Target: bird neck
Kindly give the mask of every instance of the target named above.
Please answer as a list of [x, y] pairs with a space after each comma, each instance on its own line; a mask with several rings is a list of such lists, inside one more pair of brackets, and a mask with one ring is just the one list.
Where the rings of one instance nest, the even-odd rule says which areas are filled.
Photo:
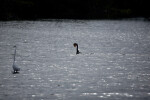
[[13, 63], [13, 67], [15, 64], [15, 60]]
[[78, 46], [77, 44], [77, 49], [76, 49], [78, 52]]
[[78, 46], [77, 44], [76, 54], [79, 54]]
[[14, 63], [15, 61], [16, 51], [16, 47], [15, 49], [14, 54]]

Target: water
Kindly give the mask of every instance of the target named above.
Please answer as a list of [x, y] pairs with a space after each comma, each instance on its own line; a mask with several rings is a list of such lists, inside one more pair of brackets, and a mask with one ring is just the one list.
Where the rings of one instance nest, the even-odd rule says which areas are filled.
[[[75, 21], [73, 20], [53, 20], [49, 21], [16, 21], [0, 22], [0, 100], [70, 100], [150, 100], [150, 28], [150, 22], [142, 21], [134, 21], [120, 20], [113, 21], [105, 20], [101, 21], [93, 20], [88, 21], [80, 20]], [[21, 70], [19, 74], [12, 74], [13, 69], [12, 68], [14, 50], [13, 46], [16, 45], [17, 47], [16, 64]], [[83, 53], [76, 56], [76, 50], [73, 46], [74, 41], [79, 44], [79, 50]]]

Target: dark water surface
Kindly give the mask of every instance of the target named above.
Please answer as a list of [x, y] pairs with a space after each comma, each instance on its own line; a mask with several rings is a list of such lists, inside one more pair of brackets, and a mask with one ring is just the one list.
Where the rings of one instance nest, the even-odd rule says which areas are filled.
[[[111, 21], [107, 20], [101, 21], [84, 21], [76, 20], [78, 21], [68, 20], [54, 20], [52, 21], [16, 21], [0, 22], [0, 100], [149, 100], [150, 98], [150, 22], [142, 21]], [[17, 45], [16, 64], [21, 70], [19, 74], [12, 74], [12, 69], [14, 49], [13, 46]], [[83, 53], [78, 55], [75, 54], [76, 50], [73, 46], [74, 41], [79, 44], [79, 50]]]

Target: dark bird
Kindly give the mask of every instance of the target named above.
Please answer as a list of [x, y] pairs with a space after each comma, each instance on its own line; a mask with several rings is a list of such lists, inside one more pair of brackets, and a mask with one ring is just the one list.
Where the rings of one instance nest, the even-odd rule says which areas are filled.
[[78, 48], [78, 44], [76, 43], [74, 43], [73, 46], [76, 47], [76, 54], [82, 53], [80, 52], [79, 52]]
[[15, 50], [14, 55], [13, 65], [12, 66], [14, 71], [13, 74], [19, 73], [20, 69], [20, 68], [17, 67], [15, 63], [16, 50], [16, 46], [14, 46]]

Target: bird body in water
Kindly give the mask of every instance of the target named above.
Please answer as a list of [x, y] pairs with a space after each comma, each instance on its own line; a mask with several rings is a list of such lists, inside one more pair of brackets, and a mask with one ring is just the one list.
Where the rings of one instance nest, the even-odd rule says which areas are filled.
[[14, 72], [12, 73], [16, 74], [14, 73], [19, 73], [20, 69], [20, 68], [17, 67], [15, 63], [16, 50], [16, 46], [14, 46], [15, 50], [14, 55], [13, 65], [12, 65]]
[[82, 53], [80, 52], [79, 52], [78, 48], [78, 44], [76, 43], [74, 43], [73, 46], [76, 47], [76, 54]]

